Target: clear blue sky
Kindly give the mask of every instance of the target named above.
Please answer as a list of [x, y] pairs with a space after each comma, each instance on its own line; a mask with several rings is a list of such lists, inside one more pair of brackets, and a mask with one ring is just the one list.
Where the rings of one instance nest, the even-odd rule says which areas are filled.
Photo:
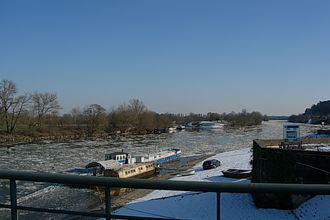
[[303, 112], [305, 108], [321, 100], [329, 100], [330, 90], [330, 0], [291, 0], [256, 1], [236, 0], [218, 1], [170, 0], [92, 1], [75, 0], [33, 1], [0, 0], [0, 80], [5, 79], [14, 80], [20, 93], [37, 91], [57, 93], [63, 112], [68, 112], [74, 107], [83, 107], [90, 104], [99, 104], [108, 109], [134, 98], [142, 100], [149, 109], [157, 112], [186, 113], [192, 112], [196, 113], [240, 111], [244, 109], [270, 115], [294, 114]]

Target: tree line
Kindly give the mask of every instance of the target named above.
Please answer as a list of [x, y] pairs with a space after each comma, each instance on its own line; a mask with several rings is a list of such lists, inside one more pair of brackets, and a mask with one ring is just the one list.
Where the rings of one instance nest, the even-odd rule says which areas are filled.
[[7, 80], [2, 80], [0, 83], [0, 114], [1, 118], [2, 126], [5, 126], [6, 133], [13, 133], [19, 124], [25, 124], [29, 127], [41, 127], [43, 121], [50, 115], [56, 115], [61, 106], [58, 103], [57, 96], [58, 95], [46, 92], [45, 93], [35, 92], [33, 94], [29, 94], [17, 95], [18, 91], [16, 85], [13, 81]]
[[306, 108], [304, 113], [296, 115], [291, 115], [288, 119], [289, 122], [302, 123], [306, 123], [319, 124], [323, 122], [326, 124], [330, 124], [330, 100], [326, 100], [328, 101], [321, 101], [315, 105], [314, 103], [310, 108]]
[[40, 135], [44, 134], [53, 135], [71, 135], [86, 136], [105, 135], [117, 133], [124, 133], [141, 134], [152, 133], [156, 130], [168, 128], [177, 125], [183, 125], [189, 122], [206, 120], [215, 121], [226, 121], [229, 126], [247, 126], [260, 124], [264, 117], [258, 112], [249, 113], [245, 110], [239, 113], [232, 112], [228, 114], [224, 113], [221, 114], [217, 113], [197, 114], [191, 113], [187, 115], [183, 114], [172, 114], [168, 113], [162, 114], [157, 113], [148, 109], [140, 99], [131, 99], [128, 103], [124, 103], [107, 111], [105, 108], [98, 104], [91, 104], [83, 108], [77, 107], [73, 108], [70, 112], [62, 115], [58, 114], [61, 108], [59, 104], [57, 94], [48, 92], [35, 92], [31, 94], [27, 94], [19, 95], [16, 85], [13, 81], [4, 79], [0, 83], [0, 116], [1, 120], [0, 125], [2, 132], [10, 134], [16, 133], [28, 135]]

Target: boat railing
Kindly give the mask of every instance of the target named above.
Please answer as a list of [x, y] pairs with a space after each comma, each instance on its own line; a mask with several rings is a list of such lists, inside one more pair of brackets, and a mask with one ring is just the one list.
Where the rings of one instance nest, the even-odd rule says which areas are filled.
[[[211, 182], [183, 181], [159, 180], [135, 179], [124, 179], [108, 177], [82, 176], [61, 174], [47, 173], [29, 172], [9, 170], [0, 170], [0, 179], [10, 180], [10, 202], [5, 204], [0, 204], [0, 208], [11, 209], [11, 219], [15, 220], [18, 219], [18, 210], [58, 214], [62, 214], [83, 216], [96, 217], [110, 219], [165, 219], [163, 218], [150, 218], [143, 216], [140, 217], [136, 216], [121, 215], [113, 214], [111, 207], [111, 196], [110, 198], [111, 189], [115, 187], [141, 189], [166, 190], [181, 191], [216, 192], [216, 211], [215, 215], [219, 220], [221, 216], [221, 206], [220, 201], [221, 193], [291, 193], [317, 195], [330, 195], [330, 184], [288, 184], [254, 183], [233, 183]], [[105, 199], [104, 198], [105, 212], [101, 213], [77, 211], [53, 209], [41, 208], [36, 207], [22, 206], [17, 203], [17, 185], [21, 181], [41, 182], [63, 184], [76, 185], [89, 187], [90, 186], [99, 186], [104, 187]]]

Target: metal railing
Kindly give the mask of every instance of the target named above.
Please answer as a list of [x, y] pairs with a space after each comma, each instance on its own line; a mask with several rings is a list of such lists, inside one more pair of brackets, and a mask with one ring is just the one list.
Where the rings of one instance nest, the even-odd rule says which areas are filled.
[[[55, 174], [6, 170], [0, 170], [0, 179], [5, 179], [10, 180], [10, 204], [0, 204], [0, 208], [4, 208], [11, 209], [11, 219], [15, 220], [18, 219], [18, 210], [74, 215], [97, 217], [102, 217], [108, 219], [114, 218], [117, 219], [167, 219], [165, 218], [153, 218], [132, 216], [118, 215], [112, 214], [111, 209], [111, 203], [110, 196], [111, 188], [115, 187], [141, 189], [165, 190], [184, 191], [211, 192], [215, 192], [217, 196], [216, 203], [216, 215], [219, 220], [221, 216], [220, 209], [220, 196], [222, 192], [233, 193], [291, 193], [317, 195], [330, 195], [330, 185], [324, 184], [310, 184], [306, 185], [300, 184], [289, 184], [243, 183], [202, 182], [192, 181], [151, 180], [143, 179], [124, 179], [108, 177], [80, 176], [60, 174]], [[39, 182], [43, 182], [84, 186], [98, 186], [105, 187], [105, 213], [96, 213], [75, 211], [51, 209], [21, 206], [17, 204], [17, 180]]]

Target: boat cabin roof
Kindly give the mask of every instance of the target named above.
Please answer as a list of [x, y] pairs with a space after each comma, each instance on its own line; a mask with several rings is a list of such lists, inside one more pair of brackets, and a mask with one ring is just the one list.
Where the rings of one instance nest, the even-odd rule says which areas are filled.
[[99, 167], [101, 166], [104, 170], [119, 168], [121, 166], [119, 162], [115, 160], [107, 160], [103, 161], [92, 162], [86, 165], [86, 168]]
[[128, 153], [122, 152], [112, 152], [114, 153], [110, 153], [106, 155], [114, 155], [112, 156], [121, 155], [128, 155]]

